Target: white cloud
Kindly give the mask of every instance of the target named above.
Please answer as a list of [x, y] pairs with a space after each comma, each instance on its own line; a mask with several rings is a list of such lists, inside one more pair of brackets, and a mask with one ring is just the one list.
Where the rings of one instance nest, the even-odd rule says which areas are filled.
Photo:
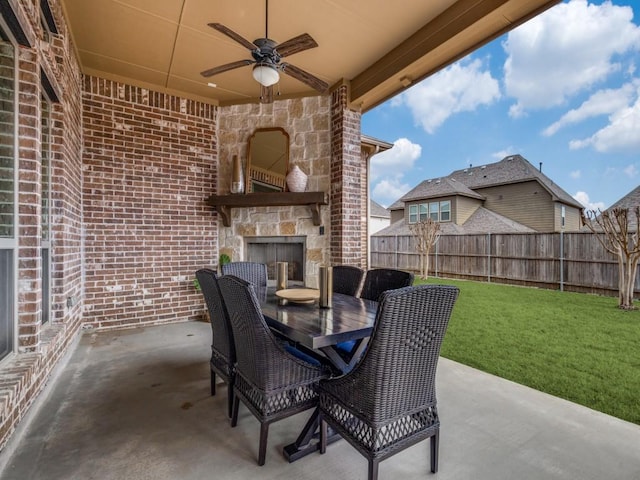
[[370, 163], [370, 181], [372, 185], [371, 194], [377, 202], [383, 205], [388, 205], [396, 200], [409, 191], [410, 186], [403, 181], [403, 176], [412, 169], [415, 163], [421, 157], [422, 147], [418, 144], [412, 143], [408, 138], [400, 138], [394, 142], [393, 148], [372, 157]]
[[638, 174], [638, 170], [634, 164], [629, 165], [623, 169], [624, 174], [628, 176], [629, 178], [633, 178], [637, 176]]
[[398, 179], [381, 180], [371, 191], [371, 196], [375, 198], [378, 203], [385, 206], [389, 206], [405, 194], [410, 190], [410, 185], [403, 183]]
[[600, 130], [590, 137], [582, 140], [573, 140], [569, 143], [569, 147], [574, 150], [583, 148], [592, 147], [598, 152], [605, 153], [640, 152], [640, 115], [640, 97], [638, 97], [633, 105], [619, 110], [610, 116], [608, 125]]
[[513, 148], [514, 147], [510, 146], [509, 147], [491, 154], [491, 157], [501, 160], [506, 157], [510, 155], [512, 155], [518, 152], [518, 150]]
[[628, 83], [617, 89], [607, 89], [598, 91], [594, 94], [577, 108], [571, 110], [543, 131], [543, 136], [550, 136], [554, 134], [563, 127], [572, 124], [578, 123], [592, 117], [611, 114], [617, 111], [628, 107], [638, 95], [637, 80], [633, 83]]
[[418, 144], [412, 143], [408, 138], [400, 138], [394, 142], [393, 148], [373, 156], [370, 162], [370, 180], [374, 181], [383, 176], [389, 176], [398, 177], [404, 175], [408, 170], [412, 169], [416, 160], [421, 157], [422, 147]]
[[500, 98], [499, 82], [491, 75], [489, 69], [484, 69], [481, 61], [477, 59], [470, 62], [461, 61], [454, 64], [419, 83], [399, 96], [401, 101], [392, 103], [395, 105], [404, 104], [411, 110], [415, 124], [421, 126], [427, 133], [431, 134], [451, 116], [456, 113], [475, 110], [482, 105], [488, 105]]
[[516, 99], [516, 104], [511, 107], [510, 116], [522, 116], [527, 109], [539, 109], [563, 104], [567, 98], [606, 79], [608, 75], [623, 68], [614, 57], [640, 46], [640, 28], [633, 23], [633, 11], [631, 7], [613, 5], [608, 0], [599, 5], [588, 4], [586, 0], [572, 0], [567, 3], [561, 3], [510, 32], [503, 46], [508, 56], [504, 66], [506, 93]]
[[577, 170], [570, 172], [570, 177], [573, 179], [579, 179], [581, 176], [581, 172], [580, 170]]
[[572, 197], [579, 202], [588, 210], [605, 210], [605, 206], [604, 202], [592, 202], [589, 197], [587, 193], [583, 191], [579, 191]]

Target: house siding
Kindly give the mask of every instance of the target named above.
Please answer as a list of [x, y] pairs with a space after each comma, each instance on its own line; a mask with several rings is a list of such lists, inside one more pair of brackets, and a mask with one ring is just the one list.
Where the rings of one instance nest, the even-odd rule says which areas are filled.
[[463, 225], [480, 206], [482, 206], [482, 202], [477, 199], [468, 198], [468, 197], [457, 196], [453, 203], [454, 207], [454, 213], [453, 217], [456, 224]]
[[571, 206], [565, 205], [565, 218], [564, 229], [562, 224], [562, 208], [563, 204], [557, 201], [554, 206], [554, 231], [558, 232], [562, 230], [569, 231], [576, 231], [580, 229], [581, 225], [581, 217], [580, 210]]
[[405, 219], [405, 221], [408, 221], [405, 216], [406, 206], [405, 209], [395, 210], [390, 211], [390, 223], [393, 224], [400, 220]]
[[536, 181], [528, 181], [526, 182], [490, 187], [476, 190], [480, 195], [485, 196], [484, 207], [538, 231], [546, 232], [553, 231], [555, 226], [555, 206], [550, 194]]

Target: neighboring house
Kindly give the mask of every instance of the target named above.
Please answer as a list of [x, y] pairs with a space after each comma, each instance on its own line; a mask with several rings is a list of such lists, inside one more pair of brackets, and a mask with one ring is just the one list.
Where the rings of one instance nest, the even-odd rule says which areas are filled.
[[373, 200], [370, 200], [369, 219], [369, 234], [371, 235], [389, 226], [390, 224], [390, 218], [391, 218], [389, 210], [388, 210]]
[[583, 206], [538, 169], [520, 155], [511, 155], [495, 163], [455, 171], [446, 177], [425, 180], [388, 208], [391, 212], [391, 226], [379, 232], [378, 235], [398, 235], [410, 233], [409, 225], [430, 217], [440, 222], [442, 234], [493, 233], [575, 231], [580, 229]]
[[[636, 232], [638, 223], [633, 208], [640, 206], [640, 185], [632, 190], [609, 207], [604, 211], [610, 211], [616, 208], [629, 209], [628, 215], [629, 229], [630, 232]], [[588, 231], [588, 227], [584, 226], [582, 229]]]

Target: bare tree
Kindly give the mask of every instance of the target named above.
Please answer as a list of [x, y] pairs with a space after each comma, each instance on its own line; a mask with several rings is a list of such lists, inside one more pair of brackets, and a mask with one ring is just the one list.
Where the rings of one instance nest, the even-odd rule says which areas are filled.
[[[595, 234], [601, 233], [605, 235], [595, 235], [598, 240], [606, 250], [617, 256], [619, 269], [619, 308], [627, 310], [634, 309], [633, 300], [637, 266], [640, 259], [640, 239], [638, 229], [640, 217], [640, 205], [631, 209], [627, 208], [614, 208], [610, 210], [602, 211], [591, 210], [583, 212], [583, 223]], [[630, 221], [630, 209], [635, 217], [635, 226]]]
[[429, 253], [434, 245], [437, 241], [440, 235], [440, 224], [429, 218], [410, 225], [411, 232], [416, 236], [417, 242], [416, 248], [420, 257], [420, 276], [425, 279], [428, 277], [429, 265]]

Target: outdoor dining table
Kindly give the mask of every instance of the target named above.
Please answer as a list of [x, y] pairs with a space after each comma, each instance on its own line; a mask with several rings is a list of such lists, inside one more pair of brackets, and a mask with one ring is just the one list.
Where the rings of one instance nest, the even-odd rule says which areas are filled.
[[[262, 311], [266, 321], [270, 328], [294, 342], [309, 349], [322, 352], [337, 371], [343, 373], [351, 370], [364, 350], [372, 332], [378, 306], [378, 302], [341, 294], [333, 293], [330, 308], [320, 308], [317, 302], [299, 303], [283, 300], [275, 294], [275, 288], [269, 288], [264, 295], [259, 295]], [[318, 409], [316, 409], [294, 443], [284, 446], [283, 454], [288, 461], [292, 462], [318, 449], [318, 443], [311, 442], [317, 434], [319, 427]], [[355, 346], [350, 357], [346, 359], [337, 352], [336, 344], [351, 340], [355, 341]]]

